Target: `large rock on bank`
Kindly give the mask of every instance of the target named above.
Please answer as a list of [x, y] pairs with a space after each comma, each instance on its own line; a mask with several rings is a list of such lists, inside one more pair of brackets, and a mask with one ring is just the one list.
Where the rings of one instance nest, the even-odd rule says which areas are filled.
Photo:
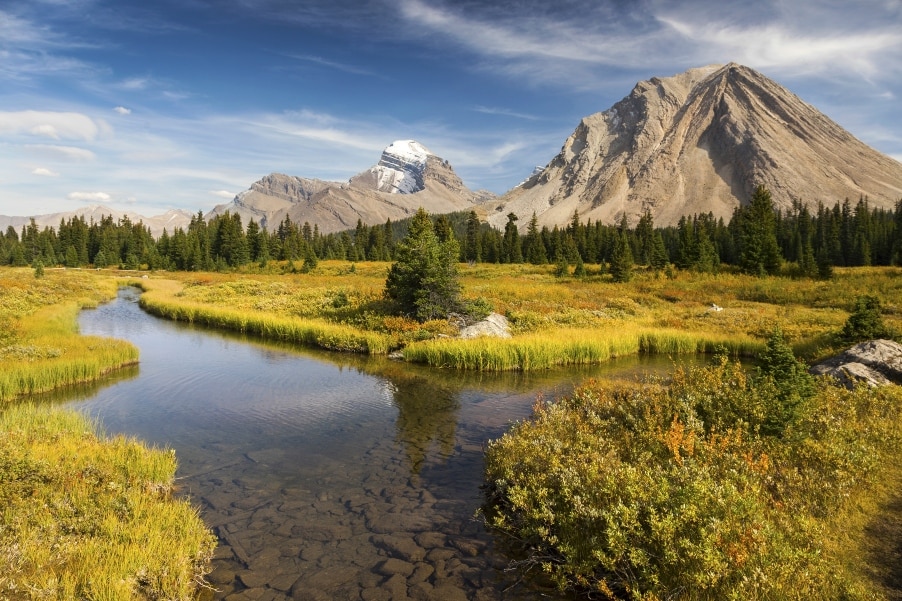
[[816, 375], [829, 375], [837, 379], [842, 385], [851, 388], [858, 383], [864, 382], [873, 387], [891, 384], [902, 384], [902, 345], [890, 340], [872, 340], [855, 345], [838, 355], [811, 367], [810, 372]]

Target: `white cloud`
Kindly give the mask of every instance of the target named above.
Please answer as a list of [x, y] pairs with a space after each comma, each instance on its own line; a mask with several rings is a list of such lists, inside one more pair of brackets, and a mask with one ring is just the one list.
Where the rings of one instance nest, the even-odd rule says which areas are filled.
[[127, 115], [131, 114], [132, 110], [123, 106], [118, 106], [113, 109], [116, 113], [117, 113], [121, 115]]
[[104, 192], [72, 192], [67, 195], [68, 200], [73, 200], [87, 202], [105, 202], [111, 200], [112, 197], [108, 194]]
[[902, 30], [874, 30], [863, 32], [809, 31], [800, 23], [742, 26], [718, 23], [697, 23], [661, 16], [660, 21], [690, 41], [721, 55], [730, 56], [735, 61], [760, 69], [777, 69], [800, 72], [828, 72], [842, 70], [869, 76], [878, 71], [880, 60], [894, 48], [902, 48]]
[[51, 145], [39, 145], [32, 144], [25, 145], [25, 149], [36, 155], [47, 157], [53, 159], [74, 162], [87, 162], [95, 160], [96, 156], [92, 151], [82, 148], [69, 146]]
[[29, 135], [52, 138], [56, 140], [67, 139], [90, 141], [94, 140], [102, 130], [107, 129], [107, 125], [96, 121], [84, 114], [73, 112], [56, 112], [27, 110], [14, 112], [0, 111], [0, 134]]
[[31, 171], [32, 175], [42, 176], [47, 177], [58, 177], [59, 173], [43, 167], [38, 167]]
[[218, 197], [230, 200], [234, 199], [236, 195], [235, 193], [224, 190], [218, 190], [216, 191], [210, 191], [211, 194]]

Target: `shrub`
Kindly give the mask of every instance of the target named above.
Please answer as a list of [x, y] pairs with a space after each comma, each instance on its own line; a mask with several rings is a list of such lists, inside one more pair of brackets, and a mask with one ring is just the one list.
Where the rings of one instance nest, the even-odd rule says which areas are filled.
[[721, 361], [718, 365], [676, 372], [670, 384], [587, 383], [556, 403], [537, 402], [533, 416], [487, 446], [483, 514], [489, 526], [508, 543], [520, 567], [546, 573], [560, 588], [579, 591], [589, 598], [626, 599], [733, 599], [872, 598], [846, 567], [856, 564], [834, 554], [827, 544], [847, 528], [842, 512], [854, 510], [884, 469], [890, 469], [899, 439], [899, 391], [889, 389], [848, 391], [823, 384], [792, 426], [795, 436], [779, 438], [759, 435], [757, 425], [763, 419], [776, 387], [754, 385], [739, 365]]
[[884, 338], [893, 338], [893, 334], [883, 322], [881, 315], [881, 304], [879, 298], [869, 295], [857, 297], [853, 311], [844, 325], [839, 337], [841, 342], [845, 344], [852, 344], [868, 340]]

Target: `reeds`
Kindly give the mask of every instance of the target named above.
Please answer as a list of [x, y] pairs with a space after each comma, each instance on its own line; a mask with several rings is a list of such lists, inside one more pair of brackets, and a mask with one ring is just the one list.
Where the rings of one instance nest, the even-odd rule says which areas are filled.
[[172, 451], [154, 450], [121, 435], [107, 440], [96, 434], [96, 425], [80, 414], [29, 405], [13, 405], [0, 412], [0, 554], [0, 598], [107, 599], [191, 599], [208, 568], [215, 540], [189, 502], [170, 497], [177, 462]]
[[440, 339], [413, 343], [403, 349], [403, 359], [436, 367], [485, 371], [522, 371], [541, 370], [553, 367], [598, 364], [616, 358], [640, 353], [673, 355], [715, 352], [720, 347], [733, 356], [751, 356], [763, 347], [763, 343], [749, 337], [712, 336], [676, 330], [647, 330], [627, 327], [614, 330], [584, 329], [561, 329], [503, 339], [483, 337], [474, 340]]
[[322, 320], [302, 318], [240, 308], [232, 308], [181, 300], [172, 295], [172, 289], [158, 288], [154, 282], [140, 299], [141, 307], [152, 314], [173, 320], [194, 323], [256, 335], [269, 339], [296, 343], [336, 351], [382, 354], [388, 353], [392, 345], [391, 337], [381, 333], [363, 330], [352, 326], [330, 323]]

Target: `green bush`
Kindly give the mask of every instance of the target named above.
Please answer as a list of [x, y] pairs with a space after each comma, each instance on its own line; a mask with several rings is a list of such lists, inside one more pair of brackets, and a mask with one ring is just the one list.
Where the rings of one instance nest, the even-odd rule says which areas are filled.
[[881, 314], [881, 304], [879, 298], [869, 295], [857, 297], [853, 311], [846, 322], [839, 336], [841, 342], [845, 344], [853, 344], [864, 341], [885, 338], [893, 338], [894, 334], [883, 322]]
[[787, 425], [793, 436], [775, 437], [759, 434], [777, 388], [754, 384], [738, 364], [721, 363], [710, 367], [676, 371], [670, 384], [585, 384], [570, 396], [553, 403], [538, 402], [533, 416], [487, 446], [484, 512], [488, 526], [511, 545], [521, 567], [539, 569], [563, 589], [574, 589], [591, 598], [628, 599], [806, 599], [867, 598], [868, 594], [825, 545], [829, 527], [847, 507], [848, 499], [867, 492], [900, 437], [897, 429], [899, 390], [847, 391], [825, 385], [818, 388], [794, 423]]

